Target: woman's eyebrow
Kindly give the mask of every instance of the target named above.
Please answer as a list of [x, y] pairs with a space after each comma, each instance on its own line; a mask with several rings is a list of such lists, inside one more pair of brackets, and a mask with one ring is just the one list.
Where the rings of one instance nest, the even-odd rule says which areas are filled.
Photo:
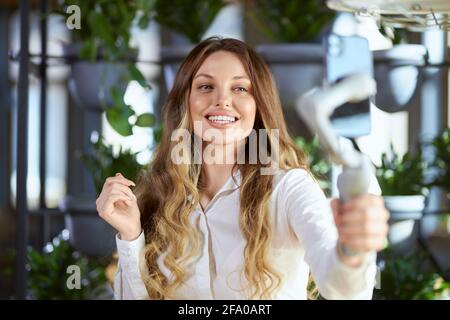
[[[194, 79], [199, 78], [197, 77], [202, 77], [202, 76], [207, 78], [214, 79], [214, 77], [213, 76], [208, 74], [201, 73], [197, 75], [196, 75]], [[243, 79], [248, 80], [250, 81], [248, 77], [244, 76], [235, 76], [231, 79], [236, 80], [238, 80]]]
[[214, 77], [210, 75], [202, 73], [201, 73], [197, 75], [196, 75], [194, 79], [199, 78], [197, 77], [202, 77], [202, 76], [204, 77], [213, 79]]
[[250, 79], [248, 77], [244, 76], [236, 76], [232, 78], [234, 79], [232, 80], [238, 80], [242, 79], [250, 81]]

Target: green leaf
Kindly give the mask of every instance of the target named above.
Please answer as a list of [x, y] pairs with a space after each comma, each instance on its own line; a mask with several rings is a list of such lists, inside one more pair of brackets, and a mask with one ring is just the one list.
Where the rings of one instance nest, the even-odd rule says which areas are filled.
[[123, 96], [124, 96], [124, 92], [123, 92], [116, 86], [112, 86], [110, 89], [111, 97], [114, 103], [117, 108], [121, 107], [125, 104]]
[[170, 1], [162, 0], [156, 0], [154, 8], [155, 15], [155, 19], [160, 25], [165, 26], [173, 31], [183, 35], [193, 43], [199, 42], [217, 14], [225, 4], [225, 2], [221, 0], [198, 0], [192, 1], [174, 0]]
[[153, 137], [156, 143], [159, 144], [161, 140], [163, 133], [163, 124], [160, 122], [159, 122], [154, 126], [153, 131]]
[[148, 26], [150, 21], [150, 17], [147, 15], [142, 15], [138, 21], [138, 26], [142, 29], [148, 28], [146, 27]]
[[254, 5], [250, 8], [254, 13], [254, 17], [250, 17], [255, 27], [265, 34], [271, 36], [275, 36], [277, 42], [291, 42], [312, 41], [319, 35], [322, 30], [334, 17], [335, 13], [316, 0], [293, 1], [289, 0], [254, 0]]
[[138, 10], [142, 10], [143, 12], [147, 14], [149, 13], [153, 10], [156, 0], [137, 0], [136, 2], [136, 6]]
[[421, 148], [419, 147], [417, 151], [410, 151], [401, 157], [397, 154], [395, 152], [391, 144], [389, 154], [383, 152], [381, 159], [381, 166], [376, 168], [376, 173], [383, 195], [415, 195], [424, 194], [426, 191], [424, 180], [427, 163], [422, 158]]
[[276, 36], [274, 31], [265, 23], [261, 22], [262, 19], [256, 17], [254, 12], [246, 12], [246, 15], [250, 20], [260, 31], [261, 32], [270, 39], [270, 40], [275, 41], [277, 40], [277, 36]]
[[320, 145], [317, 136], [311, 141], [307, 141], [302, 137], [298, 137], [295, 139], [295, 143], [298, 148], [305, 153], [311, 172], [317, 179], [319, 184], [326, 194], [330, 194], [331, 192], [330, 173], [331, 175], [331, 163], [327, 159]]
[[95, 61], [97, 58], [97, 48], [93, 40], [87, 40], [83, 45], [83, 46], [80, 50], [79, 54], [80, 58], [89, 60], [90, 61]]
[[134, 64], [128, 64], [127, 67], [128, 71], [130, 75], [130, 79], [132, 80], [136, 80], [143, 88], [148, 88], [148, 89], [152, 88], [150, 86], [143, 75], [139, 70]]
[[150, 113], [145, 113], [140, 115], [139, 115], [135, 124], [136, 126], [143, 127], [151, 127], [154, 123], [154, 116]]
[[[64, 300], [87, 299], [92, 299], [99, 298], [99, 288], [103, 288], [108, 283], [105, 274], [105, 267], [109, 262], [106, 261], [102, 262], [98, 259], [94, 260], [90, 258], [89, 264], [86, 265], [87, 258], [82, 255], [76, 255], [74, 250], [66, 240], [65, 241], [60, 234], [53, 243], [53, 251], [49, 252], [39, 252], [33, 249], [28, 249], [28, 262], [31, 267], [28, 276], [28, 287], [33, 298], [36, 299], [60, 299]], [[66, 268], [70, 265], [76, 265], [80, 266], [83, 286], [81, 290], [69, 290], [66, 286], [66, 281], [67, 277]]]
[[431, 145], [435, 151], [435, 157], [430, 165], [435, 169], [436, 173], [432, 178], [432, 181], [430, 182], [430, 186], [437, 186], [443, 188], [450, 196], [450, 128], [446, 128], [435, 138], [432, 140]]
[[116, 108], [111, 108], [106, 111], [106, 117], [109, 123], [114, 130], [123, 136], [129, 136], [133, 134], [132, 129], [132, 125], [129, 123], [128, 118], [130, 117], [124, 117], [124, 111], [120, 109]]

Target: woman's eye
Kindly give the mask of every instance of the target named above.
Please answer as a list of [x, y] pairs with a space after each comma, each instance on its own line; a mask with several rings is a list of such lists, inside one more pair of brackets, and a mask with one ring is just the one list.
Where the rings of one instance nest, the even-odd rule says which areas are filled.
[[213, 88], [209, 85], [200, 85], [198, 88], [198, 89], [203, 90], [209, 90]]
[[248, 90], [246, 88], [242, 87], [238, 87], [234, 89], [237, 91], [242, 92], [247, 92]]

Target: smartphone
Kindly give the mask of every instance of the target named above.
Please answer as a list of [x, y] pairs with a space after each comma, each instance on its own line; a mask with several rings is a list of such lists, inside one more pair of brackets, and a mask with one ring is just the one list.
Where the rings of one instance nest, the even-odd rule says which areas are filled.
[[[325, 76], [324, 74], [325, 85], [331, 85], [343, 80], [348, 76], [357, 73], [366, 73], [373, 77], [373, 59], [367, 39], [357, 36], [342, 36], [334, 34], [330, 34], [324, 41], [325, 51]], [[355, 138], [361, 136], [368, 135], [371, 130], [371, 125], [370, 108], [372, 97], [356, 103], [347, 103], [337, 108], [331, 116], [330, 120], [338, 135], [349, 138]]]

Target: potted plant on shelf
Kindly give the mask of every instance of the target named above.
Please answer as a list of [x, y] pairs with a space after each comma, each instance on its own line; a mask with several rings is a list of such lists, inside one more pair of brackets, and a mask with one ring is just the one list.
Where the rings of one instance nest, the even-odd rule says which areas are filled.
[[450, 283], [445, 281], [440, 274], [434, 271], [431, 267], [426, 254], [422, 251], [415, 252], [406, 256], [396, 256], [389, 248], [381, 252], [378, 264], [380, 268], [380, 288], [374, 291], [374, 300], [427, 300], [450, 299]]
[[435, 152], [435, 156], [431, 165], [435, 170], [436, 168], [436, 173], [430, 186], [435, 186], [441, 188], [446, 195], [447, 199], [447, 207], [450, 208], [450, 128], [445, 128], [437, 137], [433, 139], [432, 144], [434, 148]]
[[266, 1], [262, 0], [255, 0], [247, 2], [246, 14], [251, 24], [263, 35], [268, 39], [266, 44], [257, 45], [256, 49], [268, 63], [276, 81], [288, 126], [295, 136], [306, 136], [310, 133], [303, 131], [306, 126], [299, 125], [302, 121], [295, 112], [294, 105], [300, 95], [313, 88], [322, 85], [324, 52], [322, 42], [322, 37], [331, 26], [336, 13], [327, 8], [324, 1], [310, 0], [297, 1], [283, 0]]
[[[95, 198], [89, 197], [84, 198], [67, 196], [60, 204], [60, 208], [65, 214], [65, 223], [70, 235], [70, 242], [76, 250], [90, 256], [100, 256], [110, 255], [113, 251], [115, 247], [115, 235], [116, 231], [108, 224], [99, 217], [96, 209]], [[101, 192], [103, 184], [107, 177], [114, 176], [117, 172], [121, 172], [127, 178], [135, 181], [140, 171], [146, 167], [137, 161], [137, 153], [125, 150], [121, 147], [116, 149], [111, 145], [106, 144], [101, 136], [97, 139], [92, 141], [93, 152], [89, 154], [80, 154], [79, 156], [91, 173], [94, 183], [97, 195]]]
[[408, 152], [402, 156], [395, 153], [392, 144], [390, 147], [390, 153], [383, 153], [381, 159], [381, 165], [376, 167], [376, 174], [382, 193], [386, 208], [390, 211], [390, 227], [388, 236], [389, 242], [393, 249], [398, 252], [403, 252], [411, 249], [415, 242], [416, 238], [414, 231], [415, 221], [422, 217], [425, 204], [427, 189], [424, 182], [425, 173], [427, 169], [427, 164], [422, 157], [422, 153], [420, 148], [415, 152]]
[[[68, 240], [67, 230], [63, 230], [62, 232], [43, 248], [43, 252], [29, 247], [27, 252], [28, 260], [27, 268], [28, 270], [28, 286], [31, 299], [42, 300], [60, 300], [99, 299], [112, 299], [113, 295], [111, 287], [112, 279], [108, 279], [106, 272], [108, 265], [112, 262], [110, 256], [106, 259], [95, 259], [86, 256], [75, 250]], [[78, 266], [80, 273], [80, 287], [71, 289], [67, 284], [77, 285], [76, 281], [72, 282], [69, 278], [71, 274], [68, 270], [68, 266]]]
[[[65, 46], [65, 54], [71, 63], [71, 76], [69, 80], [69, 89], [74, 99], [79, 106], [99, 111], [106, 111], [106, 117], [113, 129], [123, 136], [131, 136], [133, 124], [140, 126], [147, 126], [153, 116], [148, 113], [137, 115], [133, 109], [123, 99], [128, 81], [135, 80], [145, 88], [151, 88], [135, 64], [139, 50], [131, 45], [131, 30], [135, 22], [141, 28], [146, 28], [151, 18], [152, 10], [152, 1], [129, 1], [115, 0], [105, 1], [75, 0], [63, 0], [55, 11], [68, 19], [73, 12], [66, 12], [66, 8], [71, 5], [75, 5], [80, 8], [81, 18], [81, 26], [72, 30], [74, 43]], [[136, 119], [135, 123], [129, 123], [132, 119]]]
[[153, 18], [162, 26], [167, 28], [171, 33], [170, 45], [166, 45], [162, 47], [161, 57], [166, 85], [168, 92], [172, 87], [175, 75], [181, 63], [194, 46], [196, 44], [201, 41], [203, 36], [219, 12], [227, 3], [223, 0], [175, 0], [171, 1], [159, 0], [155, 0], [153, 10]]

